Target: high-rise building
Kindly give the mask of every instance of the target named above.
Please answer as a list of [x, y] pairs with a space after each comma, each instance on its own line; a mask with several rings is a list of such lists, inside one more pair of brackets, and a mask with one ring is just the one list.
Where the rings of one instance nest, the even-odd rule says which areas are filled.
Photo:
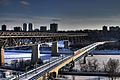
[[107, 26], [103, 26], [102, 28], [104, 28], [102, 30], [104, 31], [108, 31]]
[[2, 25], [1, 29], [2, 31], [6, 31], [6, 25]]
[[50, 32], [57, 32], [58, 28], [58, 24], [54, 23], [53, 23], [51, 24], [50, 25]]
[[28, 24], [29, 28], [28, 31], [33, 31], [33, 24], [31, 23]]
[[114, 32], [115, 31], [119, 31], [120, 27], [119, 29], [119, 26], [113, 27], [115, 26], [111, 26], [110, 28], [109, 26], [109, 30]]
[[23, 30], [20, 28], [22, 27], [14, 27], [14, 31], [18, 32]]
[[40, 29], [41, 32], [46, 32], [47, 30], [47, 26], [41, 26]]
[[27, 24], [25, 23], [23, 23], [23, 31], [27, 31]]

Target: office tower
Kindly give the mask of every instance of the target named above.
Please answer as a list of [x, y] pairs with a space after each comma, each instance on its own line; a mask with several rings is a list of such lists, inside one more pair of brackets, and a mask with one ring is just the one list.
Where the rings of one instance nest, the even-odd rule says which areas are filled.
[[115, 26], [111, 26], [110, 28], [109, 26], [109, 30], [114, 32], [115, 31], [119, 31], [120, 27], [119, 29], [119, 26], [113, 27]]
[[58, 28], [58, 24], [54, 23], [53, 23], [51, 24], [50, 25], [50, 32], [57, 32]]
[[102, 29], [104, 31], [108, 31], [107, 26], [103, 26]]
[[28, 31], [33, 31], [33, 27], [32, 23], [30, 23], [28, 24], [29, 28]]
[[23, 31], [27, 31], [27, 24], [25, 23], [23, 23]]
[[47, 26], [41, 26], [40, 29], [41, 32], [46, 32], [47, 30]]
[[23, 30], [20, 28], [22, 27], [14, 27], [14, 31], [18, 32]]
[[6, 31], [6, 25], [2, 25], [1, 29], [2, 31]]

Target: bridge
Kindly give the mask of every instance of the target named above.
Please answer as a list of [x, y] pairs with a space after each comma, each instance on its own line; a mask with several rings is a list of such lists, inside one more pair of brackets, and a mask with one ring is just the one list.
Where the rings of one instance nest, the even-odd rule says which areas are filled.
[[[74, 63], [73, 62], [78, 59], [82, 57], [87, 54], [89, 53], [86, 53], [92, 50], [96, 48], [94, 47], [101, 45], [105, 43], [107, 43], [107, 41], [105, 42], [97, 42], [87, 46], [74, 52], [74, 54], [72, 55], [68, 55], [60, 57], [58, 57], [58, 59], [51, 61], [50, 62], [43, 65], [27, 72], [18, 76], [19, 80], [37, 80], [37, 79], [41, 80], [45, 80], [46, 78], [47, 77], [51, 75], [53, 75], [55, 78], [57, 74], [58, 76], [58, 73], [59, 69], [66, 65], [70, 63], [74, 66]], [[13, 78], [9, 79], [11, 80], [15, 80], [17, 78], [15, 77]]]
[[[19, 32], [5, 31], [7, 32], [3, 31], [0, 31], [0, 66], [3, 66], [4, 64], [4, 49], [7, 48], [21, 47], [24, 46], [34, 46], [34, 48], [39, 46], [36, 44], [41, 44], [46, 42], [50, 42], [62, 40], [69, 40], [71, 44], [79, 43], [83, 43], [83, 42], [88, 44], [88, 42], [86, 42], [87, 40], [88, 35], [83, 33], [76, 33], [78, 34], [74, 33], [56, 33], [40, 32]], [[33, 54], [33, 56], [34, 60], [36, 58], [37, 60], [39, 55], [35, 57], [34, 56], [34, 55], [38, 55], [37, 54]], [[34, 52], [32, 53], [39, 53], [35, 51], [38, 51], [37, 48], [33, 50]], [[53, 52], [56, 53], [57, 49], [56, 50], [55, 52], [53, 48]], [[35, 46], [36, 45], [38, 46]]]
[[85, 42], [86, 38], [87, 40], [88, 34], [82, 33], [76, 33], [78, 34], [74, 33], [55, 33], [41, 32], [11, 32], [13, 31], [1, 32], [0, 30], [0, 42], [1, 40], [4, 44], [3, 43], [3, 47], [10, 47], [14, 46], [27, 45], [38, 43], [49, 42], [63, 40], [68, 40], [72, 43], [81, 42], [84, 40]]

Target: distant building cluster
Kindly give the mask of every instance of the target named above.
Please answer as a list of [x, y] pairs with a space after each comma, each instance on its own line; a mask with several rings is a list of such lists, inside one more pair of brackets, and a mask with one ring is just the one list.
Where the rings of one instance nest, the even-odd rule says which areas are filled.
[[[19, 31], [24, 32], [43, 32], [58, 33], [75, 33], [73, 34], [85, 33], [90, 37], [88, 38], [92, 40], [90, 41], [100, 41], [115, 40], [120, 40], [120, 27], [118, 26], [108, 26], [110, 27], [106, 26], [102, 26], [102, 30], [91, 30], [87, 29], [81, 30], [70, 30], [64, 31], [66, 30], [62, 31], [58, 31], [58, 24], [56, 23], [52, 23], [50, 24], [50, 28], [48, 31], [47, 26], [40, 26], [40, 28], [38, 29], [36, 28], [35, 30], [33, 24], [32, 23], [28, 23], [27, 25], [27, 23], [23, 23], [23, 26], [21, 27], [14, 27], [13, 30], [10, 30], [16, 32], [21, 32]], [[6, 31], [11, 31], [9, 30], [5, 29], [8, 27], [6, 25], [2, 25], [1, 27], [1, 31], [4, 31], [2, 32]]]
[[[48, 31], [47, 26], [40, 26], [39, 30], [38, 28], [34, 29], [34, 27], [32, 23], [28, 23], [27, 25], [27, 23], [23, 23], [23, 26], [22, 27], [18, 27], [17, 25], [17, 27], [13, 27], [13, 30], [10, 31], [20, 32], [18, 31], [28, 32], [26, 31], [33, 32], [31, 31], [40, 32], [54, 32], [52, 33], [59, 32], [76, 32], [74, 33], [78, 32], [76, 33], [81, 32], [86, 32], [87, 29], [83, 30], [78, 30], [74, 31], [72, 30], [68, 31], [70, 30], [66, 31], [58, 31], [58, 24], [56, 23], [52, 23], [50, 24], [50, 28]], [[113, 26], [107, 27], [109, 26], [103, 26], [102, 29], [103, 32], [107, 32], [108, 31], [112, 32], [116, 31], [120, 31], [120, 27], [118, 26]], [[1, 27], [1, 31], [9, 31], [11, 30], [7, 30], [7, 25], [3, 24]], [[87, 30], [90, 31], [92, 30]]]
[[102, 29], [104, 31], [116, 31], [120, 31], [120, 27], [118, 26], [110, 26], [109, 29], [110, 30], [108, 30], [108, 26], [103, 26]]
[[[14, 27], [12, 31], [18, 32], [21, 31], [25, 32], [29, 31], [32, 32], [33, 31], [40, 32], [38, 31], [43, 32], [54, 32], [54, 33], [58, 31], [58, 24], [56, 23], [51, 23], [50, 26], [50, 30], [47, 30], [47, 26], [40, 26], [40, 29], [33, 29], [33, 27], [34, 27], [32, 23], [26, 24], [28, 23], [23, 23], [23, 28], [21, 27]], [[7, 28], [7, 24], [6, 26], [5, 24], [1, 26], [1, 31], [8, 31]]]

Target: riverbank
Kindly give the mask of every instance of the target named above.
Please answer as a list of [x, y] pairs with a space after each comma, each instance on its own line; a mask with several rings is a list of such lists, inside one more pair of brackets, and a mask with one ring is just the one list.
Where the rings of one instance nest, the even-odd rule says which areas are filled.
[[[87, 61], [94, 60], [92, 59], [97, 59], [98, 63], [101, 69], [103, 67], [103, 63], [107, 63], [111, 57], [111, 59], [116, 59], [120, 60], [120, 55], [93, 55], [93, 57], [89, 56], [87, 57]], [[96, 76], [64, 76], [71, 80], [109, 80], [109, 78], [108, 77], [104, 77], [100, 76], [102, 77]], [[80, 70], [80, 62], [81, 61], [83, 60], [81, 58], [79, 62], [78, 60], [77, 62], [76, 60], [74, 69]], [[116, 79], [116, 80], [120, 80], [120, 79]]]

